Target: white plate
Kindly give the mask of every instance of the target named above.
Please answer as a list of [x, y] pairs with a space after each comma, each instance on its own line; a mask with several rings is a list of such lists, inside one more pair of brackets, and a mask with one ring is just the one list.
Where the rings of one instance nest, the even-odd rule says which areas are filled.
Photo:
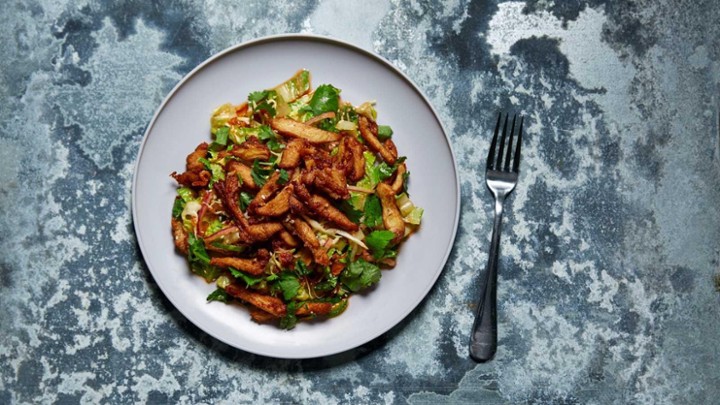
[[[303, 35], [286, 35], [259, 39], [230, 48], [210, 58], [191, 72], [174, 88], [161, 105], [147, 129], [137, 159], [132, 192], [133, 216], [136, 235], [146, 263], [161, 290], [181, 313], [202, 330], [227, 344], [252, 353], [279, 358], [311, 358], [339, 353], [359, 346], [383, 334], [407, 316], [424, 298], [442, 271], [455, 238], [459, 212], [459, 188], [455, 162], [449, 141], [433, 108], [413, 83], [384, 59], [349, 44], [322, 37]], [[206, 296], [216, 288], [190, 272], [184, 257], [175, 251], [170, 230], [170, 219], [176, 185], [169, 173], [184, 171], [186, 156], [201, 142], [210, 140], [209, 117], [214, 108], [226, 102], [240, 103], [253, 91], [271, 87], [288, 78], [300, 68], [310, 69], [314, 88], [326, 82], [341, 89], [343, 99], [356, 105], [369, 100], [377, 100], [378, 122], [393, 127], [393, 138], [401, 155], [405, 155], [410, 173], [410, 191], [413, 202], [425, 209], [421, 229], [402, 246], [396, 268], [384, 272], [377, 288], [367, 294], [353, 296], [346, 312], [339, 317], [316, 323], [300, 323], [291, 332], [252, 322], [246, 310], [240, 306], [206, 302]]]

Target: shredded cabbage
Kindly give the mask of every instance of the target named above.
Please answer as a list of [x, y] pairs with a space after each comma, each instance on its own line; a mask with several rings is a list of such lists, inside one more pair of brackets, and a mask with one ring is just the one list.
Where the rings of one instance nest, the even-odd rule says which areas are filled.
[[214, 110], [211, 116], [211, 133], [215, 134], [218, 129], [224, 126], [226, 126], [227, 122], [237, 116], [235, 106], [229, 103], [226, 103]]

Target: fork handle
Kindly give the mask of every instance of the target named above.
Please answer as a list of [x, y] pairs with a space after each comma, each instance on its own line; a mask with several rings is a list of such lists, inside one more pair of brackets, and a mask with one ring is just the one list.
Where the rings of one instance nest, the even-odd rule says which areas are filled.
[[491, 243], [486, 271], [486, 280], [478, 306], [477, 312], [470, 338], [470, 355], [475, 361], [484, 362], [492, 359], [497, 348], [497, 269], [504, 199], [504, 195], [495, 195], [495, 215]]

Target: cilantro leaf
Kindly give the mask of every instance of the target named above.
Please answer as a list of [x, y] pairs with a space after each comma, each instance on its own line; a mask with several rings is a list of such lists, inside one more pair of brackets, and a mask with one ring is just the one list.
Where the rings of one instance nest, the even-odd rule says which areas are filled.
[[382, 209], [381, 204], [379, 198], [374, 194], [370, 194], [367, 198], [365, 202], [364, 209], [364, 218], [363, 223], [369, 227], [374, 228], [382, 224]]
[[281, 168], [279, 172], [280, 174], [277, 182], [279, 185], [283, 185], [286, 184], [289, 180], [289, 174], [286, 170], [282, 169]]
[[276, 134], [274, 132], [269, 126], [265, 125], [262, 125], [258, 127], [258, 134], [257, 132], [258, 137], [261, 141], [265, 141], [276, 138]]
[[261, 167], [259, 161], [256, 159], [253, 164], [251, 171], [251, 176], [253, 180], [258, 186], [258, 187], [262, 187], [266, 182], [270, 171], [269, 169], [265, 169]]
[[316, 89], [308, 105], [316, 116], [322, 113], [332, 111], [334, 112], [338, 110], [340, 90], [328, 84], [322, 84]]
[[380, 258], [384, 257], [385, 250], [395, 236], [393, 232], [385, 230], [377, 230], [372, 232], [365, 238], [365, 242], [370, 249], [372, 253], [375, 258]]
[[227, 303], [231, 298], [223, 289], [219, 288], [216, 289], [216, 290], [211, 293], [207, 296], [207, 301], [217, 301], [225, 303]]
[[377, 283], [381, 277], [381, 272], [379, 267], [362, 259], [358, 259], [357, 261], [350, 263], [350, 264], [343, 273], [342, 280], [344, 286], [353, 292], [356, 292], [367, 288]]
[[300, 288], [300, 284], [299, 280], [296, 276], [291, 273], [287, 272], [283, 272], [279, 277], [276, 284], [282, 293], [283, 297], [285, 301], [289, 301], [297, 295]]
[[265, 142], [269, 149], [274, 152], [280, 152], [285, 146], [279, 139], [277, 134], [267, 125], [262, 125], [258, 127], [257, 136], [261, 141]]
[[288, 330], [294, 328], [297, 322], [297, 318], [295, 314], [298, 308], [299, 304], [296, 302], [291, 302], [287, 304], [286, 311], [286, 315], [280, 319], [279, 324], [280, 328]]
[[182, 198], [178, 197], [176, 197], [173, 204], [172, 213], [173, 218], [180, 218], [183, 210], [184, 210], [186, 203]]
[[251, 107], [253, 111], [258, 111], [263, 110], [267, 112], [270, 116], [274, 117], [276, 114], [275, 106], [277, 97], [277, 93], [272, 90], [266, 90], [264, 91], [259, 91], [253, 92], [248, 95], [248, 102]]
[[310, 274], [311, 272], [302, 260], [297, 260], [295, 263], [295, 270], [299, 275], [304, 276]]
[[328, 118], [326, 118], [319, 123], [318, 127], [326, 131], [333, 132], [338, 132], [336, 125], [337, 124], [336, 119]]
[[205, 248], [204, 243], [201, 239], [197, 238], [193, 233], [189, 233], [188, 238], [189, 247], [188, 254], [188, 259], [191, 264], [196, 263], [206, 265], [210, 265], [210, 258]]
[[265, 279], [262, 277], [254, 277], [246, 274], [234, 268], [230, 267], [229, 270], [234, 278], [238, 279], [242, 279], [246, 284], [248, 288], [259, 283]]
[[410, 174], [410, 172], [409, 171], [405, 171], [407, 172], [403, 173], [403, 190], [409, 197], [408, 186]]
[[396, 171], [397, 167], [396, 165], [391, 166], [389, 165], [385, 162], [381, 162], [376, 168], [378, 175], [379, 182], [387, 179], [391, 177], [395, 171]]
[[253, 199], [254, 197], [250, 194], [246, 192], [242, 192], [241, 191], [239, 200], [240, 204], [239, 204], [242, 211], [246, 211], [247, 207]]
[[188, 259], [192, 271], [207, 280], [208, 282], [213, 281], [221, 274], [221, 270], [217, 267], [210, 264], [210, 258], [206, 250], [202, 239], [197, 238], [194, 234], [190, 233], [188, 236], [188, 242], [189, 246], [188, 253]]
[[322, 292], [333, 290], [336, 286], [338, 281], [337, 277], [330, 275], [328, 275], [325, 281], [315, 284], [314, 289], [314, 290]]
[[339, 206], [340, 210], [353, 222], [359, 224], [362, 216], [363, 212], [356, 209], [353, 206], [348, 200], [342, 200]]

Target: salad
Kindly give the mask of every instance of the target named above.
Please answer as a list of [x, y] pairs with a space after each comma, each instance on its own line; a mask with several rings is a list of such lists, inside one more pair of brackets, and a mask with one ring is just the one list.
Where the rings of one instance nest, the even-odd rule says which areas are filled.
[[369, 102], [354, 106], [340, 98], [341, 90], [327, 83], [312, 89], [310, 71], [302, 70], [275, 88], [249, 93], [246, 103], [221, 105], [210, 115], [212, 142], [199, 144], [187, 157], [185, 173], [171, 173], [179, 185], [172, 210], [171, 227], [176, 248], [187, 257], [191, 271], [216, 285], [217, 289], [207, 297], [207, 301], [238, 302], [247, 305], [252, 319], [259, 323], [273, 323], [290, 330], [299, 321], [338, 316], [345, 310], [352, 294], [371, 288], [381, 280], [382, 270], [394, 267], [400, 246], [420, 226], [423, 210], [411, 202], [407, 189], [410, 174], [392, 139], [393, 131], [388, 125], [378, 125], [374, 104]]

